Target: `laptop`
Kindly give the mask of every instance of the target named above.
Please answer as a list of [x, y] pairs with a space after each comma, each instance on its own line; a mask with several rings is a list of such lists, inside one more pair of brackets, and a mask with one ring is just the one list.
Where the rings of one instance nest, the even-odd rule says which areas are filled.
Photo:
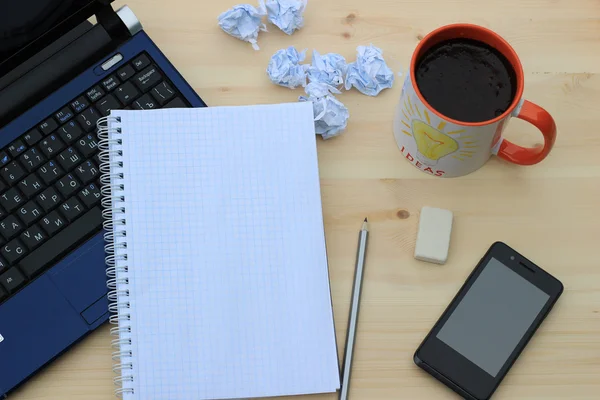
[[144, 109], [190, 107], [201, 107], [206, 105], [147, 35], [131, 9], [126, 6], [116, 10], [110, 4], [112, 0], [0, 0], [0, 399], [13, 390], [92, 331], [108, 320], [106, 273], [100, 197], [98, 143], [95, 125], [98, 119], [109, 114], [111, 109]]

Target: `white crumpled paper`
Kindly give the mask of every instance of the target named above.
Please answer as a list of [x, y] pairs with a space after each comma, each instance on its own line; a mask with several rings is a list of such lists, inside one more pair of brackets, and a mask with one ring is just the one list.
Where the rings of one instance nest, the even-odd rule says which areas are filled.
[[236, 38], [251, 43], [254, 50], [260, 50], [257, 41], [259, 31], [266, 31], [266, 25], [262, 22], [262, 18], [267, 14], [263, 0], [259, 0], [259, 7], [257, 8], [251, 5], [247, 4], [238, 5], [229, 10], [224, 12], [218, 17], [219, 25], [223, 31]]
[[316, 133], [321, 135], [323, 139], [328, 139], [336, 136], [340, 134], [346, 129], [349, 116], [349, 110], [331, 94], [341, 94], [339, 90], [332, 86], [318, 82], [311, 82], [306, 86], [305, 90], [309, 97], [302, 96], [298, 99], [301, 101], [312, 101], [314, 110], [315, 129]]
[[383, 58], [381, 49], [371, 45], [369, 46], [360, 46], [356, 49], [358, 53], [356, 62], [349, 64], [346, 78], [345, 87], [348, 91], [353, 86], [362, 93], [371, 96], [376, 96], [384, 89], [392, 87], [395, 77], [394, 73], [386, 64]]
[[306, 49], [299, 53], [292, 45], [286, 49], [282, 49], [276, 52], [272, 57], [267, 68], [267, 73], [271, 81], [275, 84], [293, 89], [299, 86], [306, 86], [307, 74], [308, 65], [299, 65], [305, 59]]
[[312, 63], [308, 70], [308, 77], [311, 82], [320, 82], [331, 86], [338, 87], [344, 83], [344, 77], [347, 71], [348, 66], [344, 57], [335, 53], [329, 53], [321, 56], [316, 50], [313, 50]]
[[288, 35], [292, 35], [297, 30], [303, 26], [303, 14], [307, 4], [307, 0], [266, 0], [266, 7], [268, 14], [268, 20], [279, 28]]

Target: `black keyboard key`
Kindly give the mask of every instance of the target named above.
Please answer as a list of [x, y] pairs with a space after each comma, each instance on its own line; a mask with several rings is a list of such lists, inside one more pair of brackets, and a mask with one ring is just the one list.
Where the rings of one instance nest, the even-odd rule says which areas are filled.
[[26, 247], [23, 244], [19, 239], [15, 239], [0, 248], [0, 253], [12, 266], [17, 261], [26, 255], [27, 251]]
[[134, 109], [141, 110], [146, 110], [155, 109], [159, 107], [157, 101], [152, 98], [149, 94], [144, 94], [144, 95], [135, 101], [134, 101], [132, 105]]
[[74, 115], [73, 111], [67, 106], [66, 106], [57, 112], [56, 112], [54, 116], [59, 123], [59, 124], [63, 124], [69, 121]]
[[0, 203], [5, 210], [10, 213], [27, 199], [14, 187], [8, 190], [0, 196]]
[[63, 217], [61, 217], [57, 211], [53, 211], [41, 219], [39, 223], [42, 228], [49, 236], [53, 236], [58, 231], [65, 227], [66, 223]]
[[95, 102], [101, 98], [105, 95], [105, 93], [102, 88], [98, 85], [97, 85], [87, 91], [86, 94], [87, 98], [92, 102]]
[[83, 134], [83, 131], [79, 124], [74, 119], [61, 127], [57, 132], [60, 138], [68, 145], [72, 143]]
[[41, 123], [38, 127], [41, 132], [45, 135], [47, 135], [51, 133], [58, 128], [58, 125], [56, 121], [52, 118], [48, 118], [48, 119]]
[[76, 168], [74, 172], [79, 180], [84, 184], [86, 184], [96, 179], [99, 175], [99, 169], [93, 161], [89, 160], [84, 162]]
[[46, 213], [48, 212], [60, 204], [62, 200], [60, 196], [53, 187], [49, 187], [36, 197], [36, 201], [42, 208]]
[[4, 220], [0, 221], [0, 233], [7, 241], [10, 240], [18, 234], [25, 228], [19, 219], [18, 219], [13, 215], [8, 215]]
[[129, 105], [136, 98], [138, 97], [140, 93], [134, 86], [131, 82], [126, 82], [126, 83], [117, 88], [114, 93], [122, 104]]
[[151, 92], [153, 96], [159, 103], [162, 106], [168, 102], [172, 98], [175, 96], [175, 92], [169, 84], [165, 82], [162, 82], [154, 88]]
[[90, 184], [82, 190], [81, 190], [79, 194], [79, 198], [87, 208], [91, 208], [100, 202], [101, 198], [101, 193], [100, 189], [96, 183]]
[[3, 219], [8, 213], [1, 207], [0, 208], [0, 219]]
[[41, 245], [47, 238], [47, 236], [44, 232], [38, 224], [32, 226], [27, 229], [20, 235], [20, 239], [30, 251]]
[[64, 172], [60, 166], [54, 161], [50, 161], [45, 164], [37, 171], [38, 175], [43, 181], [45, 185], [49, 185], [54, 182], [64, 174]]
[[80, 216], [85, 210], [84, 206], [80, 203], [77, 197], [72, 197], [62, 204], [58, 209], [62, 215], [66, 218], [68, 222], [72, 222]]
[[26, 198], [30, 198], [34, 195], [38, 193], [43, 187], [42, 182], [38, 176], [34, 172], [20, 181], [18, 185], [19, 190], [21, 191]]
[[84, 158], [89, 158], [97, 152], [98, 140], [94, 135], [88, 134], [82, 137], [76, 142], [75, 146], [79, 152], [83, 155]]
[[186, 108], [187, 106], [183, 101], [183, 100], [178, 97], [175, 98], [164, 106], [164, 108]]
[[[1, 275], [0, 276], [0, 283], [9, 294], [16, 292], [26, 281], [25, 277], [22, 274], [15, 266]], [[24, 251], [23, 249], [20, 250]]]
[[115, 89], [120, 83], [119, 79], [114, 75], [113, 75], [106, 77], [101, 83], [102, 87], [104, 88], [106, 92], [109, 92]]
[[1, 257], [0, 258], [0, 273], [3, 273], [10, 268], [10, 266], [8, 262]]
[[71, 108], [75, 113], [79, 113], [89, 106], [89, 102], [88, 101], [84, 96], [81, 96], [76, 99], [69, 104]]
[[32, 277], [46, 268], [62, 257], [82, 242], [98, 232], [102, 226], [102, 217], [100, 207], [95, 207], [86, 213], [64, 229], [55, 236], [50, 238], [37, 249], [19, 263], [19, 267], [28, 277]]
[[38, 168], [42, 163], [46, 161], [46, 157], [42, 154], [34, 147], [32, 147], [23, 154], [19, 159], [22, 165], [24, 165], [28, 172], [30, 172]]
[[77, 180], [73, 174], [67, 174], [56, 183], [55, 186], [63, 197], [66, 198], [70, 197], [73, 193], [79, 190], [82, 184]]
[[38, 203], [32, 200], [22, 206], [18, 208], [16, 213], [26, 226], [30, 225], [42, 216], [43, 212], [42, 208], [36, 204]]
[[14, 184], [15, 182], [19, 180], [25, 175], [25, 171], [16, 161], [12, 161], [0, 169], [0, 176], [10, 185]]
[[150, 61], [146, 55], [145, 54], [141, 54], [132, 61], [133, 66], [139, 71], [150, 65]]
[[48, 136], [40, 142], [39, 141], [39, 146], [42, 152], [46, 157], [51, 158], [55, 156], [66, 147], [65, 143], [61, 140], [57, 134], [53, 134]]
[[135, 71], [131, 65], [126, 65], [117, 71], [117, 74], [121, 81], [125, 81], [131, 78], [135, 73]]
[[7, 150], [12, 157], [15, 158], [22, 153], [27, 149], [27, 147], [22, 140], [18, 139], [17, 140], [10, 144]]
[[155, 66], [149, 66], [141, 72], [136, 75], [133, 79], [134, 82], [140, 91], [145, 92], [150, 90], [158, 83], [162, 80], [162, 76], [158, 70]]
[[60, 165], [65, 171], [69, 171], [77, 165], [83, 161], [83, 160], [75, 148], [69, 147], [58, 155], [57, 161]]
[[2, 167], [9, 163], [10, 161], [11, 160], [9, 155], [4, 151], [0, 151], [0, 167]]
[[93, 107], [89, 107], [76, 117], [77, 120], [86, 132], [90, 132], [96, 129], [96, 124], [97, 120], [101, 117], [98, 111]]
[[23, 138], [25, 142], [28, 146], [31, 146], [36, 143], [43, 138], [40, 132], [36, 129], [32, 129], [32, 130], [25, 134]]
[[111, 94], [109, 94], [95, 104], [99, 112], [104, 116], [108, 116], [113, 109], [118, 109], [122, 108], [121, 103]]

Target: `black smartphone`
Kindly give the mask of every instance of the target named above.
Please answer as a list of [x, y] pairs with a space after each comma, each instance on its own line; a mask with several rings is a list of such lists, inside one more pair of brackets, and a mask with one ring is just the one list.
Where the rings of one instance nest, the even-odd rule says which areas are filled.
[[414, 360], [417, 365], [466, 399], [473, 400], [485, 400], [490, 398], [563, 292], [563, 286], [560, 281], [502, 242], [497, 242], [492, 245], [414, 354]]

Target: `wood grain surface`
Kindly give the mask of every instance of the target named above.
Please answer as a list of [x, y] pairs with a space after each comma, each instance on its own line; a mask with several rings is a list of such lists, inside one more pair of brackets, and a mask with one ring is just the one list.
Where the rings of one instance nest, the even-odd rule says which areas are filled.
[[[400, 96], [401, 80], [375, 99], [353, 91], [337, 96], [350, 110], [349, 128], [341, 137], [318, 143], [322, 193], [336, 327], [341, 357], [345, 337], [358, 231], [365, 216], [369, 218], [371, 230], [351, 392], [352, 400], [417, 399], [453, 399], [457, 397], [413, 365], [413, 352], [488, 247], [496, 240], [505, 241], [565, 283], [564, 295], [496, 393], [496, 399], [600, 399], [600, 264], [597, 257], [600, 237], [600, 7], [598, 0], [309, 0], [305, 27], [290, 38], [273, 26], [259, 36], [260, 51], [221, 32], [216, 23], [218, 14], [238, 2], [234, 0], [130, 0], [128, 4], [143, 23], [147, 32], [209, 105], [233, 105], [295, 101], [302, 92], [274, 86], [264, 74], [270, 56], [278, 49], [292, 45], [322, 52], [338, 52], [353, 61], [357, 45], [372, 43], [381, 48], [392, 69], [404, 70], [418, 41], [435, 27], [454, 22], [472, 22], [495, 30], [512, 44], [522, 59], [526, 76], [525, 97], [545, 107], [556, 119], [559, 131], [556, 145], [549, 158], [537, 166], [519, 167], [494, 159], [477, 172], [459, 179], [444, 180], [425, 175], [402, 158], [392, 135], [393, 110]], [[112, 400], [113, 390], [108, 326], [104, 325], [10, 396], [13, 400]], [[441, 266], [419, 262], [412, 257], [420, 208], [426, 204], [453, 210], [455, 217], [448, 264]], [[533, 127], [514, 119], [508, 129], [508, 138], [530, 146], [542, 140]], [[334, 400], [335, 394], [303, 397], [307, 400]], [[115, 8], [125, 3], [116, 0]]]

